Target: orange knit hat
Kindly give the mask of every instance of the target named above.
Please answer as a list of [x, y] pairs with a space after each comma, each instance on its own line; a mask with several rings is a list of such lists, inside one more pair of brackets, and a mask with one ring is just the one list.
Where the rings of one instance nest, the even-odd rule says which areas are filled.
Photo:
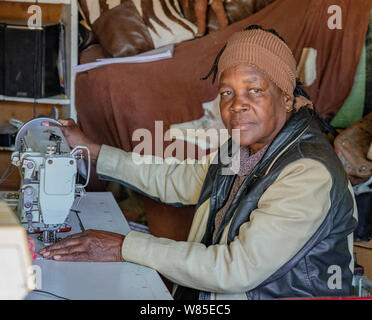
[[227, 42], [227, 44], [218, 62], [218, 80], [225, 69], [236, 66], [240, 64], [244, 64], [251, 65], [261, 71], [283, 91], [288, 94], [292, 95], [296, 85], [296, 61], [290, 48], [279, 38], [270, 32], [259, 29], [253, 29], [240, 32], [234, 33]]

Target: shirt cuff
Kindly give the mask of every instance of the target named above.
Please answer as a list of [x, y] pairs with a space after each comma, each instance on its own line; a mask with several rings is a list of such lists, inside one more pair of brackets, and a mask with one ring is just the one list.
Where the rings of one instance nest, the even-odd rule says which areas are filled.
[[150, 267], [148, 264], [148, 261], [146, 261], [146, 255], [144, 251], [148, 248], [150, 242], [151, 242], [156, 238], [149, 234], [132, 230], [126, 236], [123, 242], [121, 249], [122, 256], [125, 261], [134, 263]]
[[116, 148], [103, 144], [100, 149], [97, 160], [96, 169], [98, 175], [102, 174], [105, 175], [110, 175], [114, 172], [116, 171], [116, 167], [117, 161], [113, 161], [117, 159], [119, 150]]

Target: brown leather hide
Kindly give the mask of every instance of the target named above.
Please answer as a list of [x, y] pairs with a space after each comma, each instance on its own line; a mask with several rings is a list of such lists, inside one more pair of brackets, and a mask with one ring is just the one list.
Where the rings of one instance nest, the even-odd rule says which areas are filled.
[[372, 142], [372, 112], [362, 119], [353, 124], [351, 127], [345, 130], [336, 137], [334, 144], [335, 150], [337, 154], [344, 166], [345, 170], [349, 176], [350, 181], [354, 185], [364, 182], [372, 175], [372, 161], [367, 158], [367, 155]]
[[[241, 20], [259, 11], [276, 0], [225, 0], [224, 3], [225, 10], [230, 24]], [[183, 0], [179, 2], [182, 6], [185, 17], [192, 22], [196, 24], [196, 19], [194, 11], [194, 4], [193, 0], [187, 0]], [[208, 31], [215, 31], [219, 29], [219, 26], [216, 15], [213, 10], [209, 7], [207, 21]], [[186, 2], [188, 1], [189, 3], [187, 6]]]
[[154, 49], [153, 41], [147, 28], [132, 1], [125, 1], [124, 3], [110, 10], [103, 12], [99, 18], [92, 25], [93, 30], [101, 45], [110, 56], [115, 57], [131, 56], [136, 54]]

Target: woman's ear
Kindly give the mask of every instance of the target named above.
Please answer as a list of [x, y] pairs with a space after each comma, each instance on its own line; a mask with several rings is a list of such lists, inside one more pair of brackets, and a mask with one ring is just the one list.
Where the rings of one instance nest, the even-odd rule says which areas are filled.
[[293, 95], [290, 95], [284, 92], [282, 92], [282, 96], [284, 107], [288, 110], [289, 110], [293, 109], [294, 97]]

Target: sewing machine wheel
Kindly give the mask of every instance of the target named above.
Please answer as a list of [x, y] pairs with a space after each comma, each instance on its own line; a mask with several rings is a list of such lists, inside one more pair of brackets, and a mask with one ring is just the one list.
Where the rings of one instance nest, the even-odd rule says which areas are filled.
[[39, 118], [35, 118], [25, 123], [19, 130], [15, 139], [15, 150], [20, 151], [21, 151], [22, 139], [27, 133], [27, 131], [30, 127], [41, 126], [43, 122], [48, 122], [62, 126], [62, 124], [58, 121], [52, 118], [45, 117], [41, 117]]

